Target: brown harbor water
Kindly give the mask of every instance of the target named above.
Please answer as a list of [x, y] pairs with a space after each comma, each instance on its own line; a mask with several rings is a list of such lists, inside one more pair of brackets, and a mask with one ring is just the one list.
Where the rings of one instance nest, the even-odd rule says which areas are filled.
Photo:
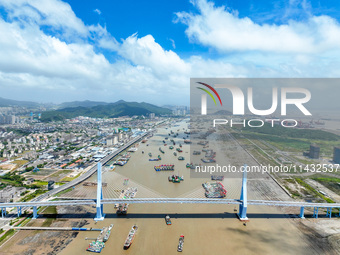
[[[90, 224], [85, 227], [97, 228], [114, 224], [111, 234], [101, 254], [158, 254], [177, 254], [177, 246], [180, 235], [186, 236], [182, 254], [318, 254], [318, 251], [313, 248], [308, 240], [295, 225], [293, 219], [286, 218], [279, 208], [252, 206], [248, 207], [248, 216], [250, 220], [245, 227], [236, 217], [233, 205], [187, 204], [134, 204], [129, 206], [127, 216], [116, 216], [114, 206], [110, 205], [104, 206], [105, 220], [97, 223], [90, 219]], [[190, 178], [190, 170], [184, 166], [190, 161], [190, 146], [183, 143], [183, 128], [186, 129], [188, 124], [184, 121], [177, 126], [159, 128], [155, 134], [147, 143], [139, 145], [138, 151], [131, 153], [132, 157], [124, 167], [117, 166], [115, 171], [109, 171], [107, 167], [103, 174], [103, 179], [108, 185], [102, 189], [105, 198], [119, 197], [121, 190], [130, 187], [138, 187], [137, 197], [204, 197], [203, 183], [210, 180], [206, 178]], [[248, 199], [257, 199], [288, 200], [289, 198], [269, 176], [261, 178], [250, 178], [248, 182]], [[231, 140], [221, 152], [217, 152], [217, 157], [229, 157], [231, 163], [239, 165], [253, 160], [241, 147]], [[76, 238], [60, 253], [65, 255], [86, 254], [86, 249], [90, 241], [84, 238], [96, 238], [98, 232], [80, 232]], [[223, 182], [228, 192], [226, 198], [239, 198], [241, 187], [241, 178], [225, 178]], [[165, 147], [162, 142], [171, 130], [180, 134], [177, 138], [168, 138], [176, 141], [176, 149], [180, 140], [184, 150], [175, 157], [169, 147], [169, 143]], [[95, 198], [96, 187], [86, 187], [79, 184], [73, 191], [64, 196]], [[129, 250], [123, 250], [124, 241], [130, 229], [133, 224], [137, 224], [139, 228], [132, 245]], [[175, 171], [156, 172], [153, 167], [160, 164], [175, 164]], [[180, 183], [172, 183], [168, 181], [168, 176], [174, 173], [184, 177], [184, 181]], [[166, 214], [170, 214], [172, 221], [172, 226], [166, 226], [164, 218]], [[157, 162], [149, 161], [149, 151], [155, 159], [159, 154], [163, 159]], [[176, 158], [181, 155], [186, 159], [182, 162]], [[129, 179], [128, 185], [123, 185], [125, 178]], [[164, 150], [164, 155], [159, 150], [159, 146]], [[95, 181], [97, 176], [93, 176], [90, 180]], [[95, 208], [89, 208], [93, 213]]]

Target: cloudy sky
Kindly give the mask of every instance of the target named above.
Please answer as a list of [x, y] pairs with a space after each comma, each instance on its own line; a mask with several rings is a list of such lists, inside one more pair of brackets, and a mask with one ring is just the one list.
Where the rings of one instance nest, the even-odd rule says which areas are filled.
[[189, 105], [189, 93], [190, 77], [340, 77], [340, 24], [339, 3], [330, 0], [318, 1], [296, 0], [269, 1], [261, 0], [232, 0], [228, 1], [186, 0], [161, 1], [157, 0], [144, 1], [136, 0], [123, 1], [111, 0], [95, 1], [73, 0], [64, 1], [58, 0], [0, 0], [0, 97], [41, 102], [58, 102], [78, 100], [95, 100], [113, 102], [121, 99], [129, 101], [148, 102], [160, 105], [167, 104]]

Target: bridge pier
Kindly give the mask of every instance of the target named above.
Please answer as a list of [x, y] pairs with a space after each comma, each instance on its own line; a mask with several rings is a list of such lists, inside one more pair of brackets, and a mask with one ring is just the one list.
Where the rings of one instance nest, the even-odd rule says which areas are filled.
[[331, 207], [327, 208], [326, 218], [327, 217], [331, 218], [332, 214], [332, 207]]
[[304, 208], [303, 205], [300, 209], [300, 217], [301, 219], [305, 219], [304, 214]]
[[37, 214], [37, 206], [33, 206], [33, 218], [31, 219], [37, 219], [38, 215]]
[[240, 198], [241, 203], [239, 206], [239, 212], [238, 216], [241, 221], [245, 221], [248, 220], [247, 213], [247, 177], [246, 166], [248, 165], [244, 165], [244, 169], [242, 181], [241, 195]]
[[17, 214], [19, 218], [21, 215], [21, 207], [17, 207]]
[[104, 220], [105, 215], [103, 213], [103, 206], [101, 203], [101, 199], [103, 199], [102, 186], [102, 174], [101, 170], [102, 166], [100, 162], [99, 162], [97, 166], [97, 191], [96, 208], [96, 217], [93, 219], [96, 221], [100, 221]]
[[2, 217], [3, 219], [5, 215], [6, 217], [7, 211], [6, 213], [6, 208], [4, 207], [1, 208]]
[[313, 218], [318, 218], [318, 210], [319, 208], [318, 207], [314, 207], [313, 217], [312, 215]]

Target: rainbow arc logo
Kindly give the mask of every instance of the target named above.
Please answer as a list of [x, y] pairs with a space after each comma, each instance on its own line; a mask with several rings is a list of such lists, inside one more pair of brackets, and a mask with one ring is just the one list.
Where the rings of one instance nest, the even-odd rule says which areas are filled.
[[[205, 83], [201, 82], [197, 82], [197, 83], [206, 87], [209, 88], [207, 89], [203, 88], [199, 87], [196, 88], [199, 89], [207, 93], [213, 100], [216, 106], [217, 104], [217, 103], [213, 94], [208, 90], [209, 89], [213, 92], [217, 97], [219, 101], [221, 106], [222, 106], [222, 102], [220, 97], [216, 90], [211, 86]], [[201, 99], [201, 113], [202, 115], [206, 115], [207, 113], [207, 99], [206, 94], [202, 94]]]
[[[207, 87], [208, 88], [216, 95], [219, 100], [219, 101], [222, 107], [222, 102], [220, 97], [216, 90], [211, 86], [205, 83], [201, 82], [197, 82], [197, 83]], [[206, 92], [213, 100], [215, 104], [216, 105], [217, 105], [216, 101], [214, 97], [211, 92], [206, 89], [199, 87], [197, 87], [197, 88]]]

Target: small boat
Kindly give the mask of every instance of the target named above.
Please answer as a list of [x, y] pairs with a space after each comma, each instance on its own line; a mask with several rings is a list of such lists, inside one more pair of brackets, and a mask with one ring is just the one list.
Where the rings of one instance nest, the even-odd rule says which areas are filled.
[[106, 242], [109, 238], [111, 233], [112, 227], [113, 229], [113, 224], [111, 224], [108, 228], [108, 229], [103, 238], [103, 242]]
[[177, 250], [178, 252], [182, 252], [183, 250], [184, 239], [184, 235], [181, 235], [179, 239], [179, 242]]
[[136, 233], [138, 229], [138, 226], [137, 225], [133, 225], [126, 239], [124, 244], [124, 248], [125, 250], [129, 248], [131, 245], [134, 239]]
[[167, 215], [166, 214], [165, 219], [167, 225], [171, 225], [172, 223], [169, 215]]

